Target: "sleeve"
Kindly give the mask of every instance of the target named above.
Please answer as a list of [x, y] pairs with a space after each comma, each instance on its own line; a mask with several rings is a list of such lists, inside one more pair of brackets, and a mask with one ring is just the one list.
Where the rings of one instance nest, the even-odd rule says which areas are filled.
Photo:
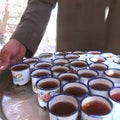
[[27, 51], [25, 56], [28, 57], [32, 57], [36, 51], [39, 44], [42, 38], [44, 33], [49, 20], [51, 14], [51, 10], [53, 9], [55, 5], [57, 0], [29, 0], [26, 9], [23, 14], [19, 24], [18, 25], [15, 31], [12, 35], [10, 39], [15, 39], [19, 41], [26, 47]]

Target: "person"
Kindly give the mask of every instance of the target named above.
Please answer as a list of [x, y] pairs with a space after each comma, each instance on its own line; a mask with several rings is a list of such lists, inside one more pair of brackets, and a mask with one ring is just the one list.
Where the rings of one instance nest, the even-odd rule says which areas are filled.
[[[10, 65], [21, 60], [24, 56], [27, 57], [32, 57], [36, 51], [39, 44], [43, 35], [49, 20], [52, 9], [54, 8], [57, 2], [58, 2], [58, 7], [57, 26], [57, 30], [56, 51], [63, 51], [86, 50], [101, 50], [107, 52], [107, 51], [114, 52], [118, 54], [119, 54], [120, 50], [119, 44], [120, 42], [120, 13], [119, 15], [120, 7], [120, 0], [29, 0], [25, 11], [22, 16], [21, 20], [12, 36], [11, 36], [10, 40], [3, 48], [0, 53], [0, 71], [7, 69]], [[105, 16], [106, 10], [110, 11], [109, 12], [106, 18]]]

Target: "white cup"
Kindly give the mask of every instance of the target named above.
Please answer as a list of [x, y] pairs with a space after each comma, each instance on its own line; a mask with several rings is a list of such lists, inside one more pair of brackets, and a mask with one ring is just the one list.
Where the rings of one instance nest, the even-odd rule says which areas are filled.
[[64, 94], [58, 94], [60, 95], [56, 95], [52, 97], [49, 101], [47, 105], [48, 107], [49, 115], [49, 119], [52, 120], [77, 120], [79, 115], [79, 111], [80, 107], [79, 102], [76, 98], [70, 95]]
[[113, 120], [119, 120], [120, 118], [120, 87], [115, 87], [111, 89], [110, 88], [109, 93], [108, 91], [110, 101], [113, 103]]
[[110, 80], [106, 78], [101, 77], [97, 77], [97, 78], [90, 79], [88, 82], [88, 86], [90, 91], [92, 95], [100, 95], [105, 97], [108, 98], [108, 92], [113, 86], [114, 88], [114, 83]]
[[53, 77], [57, 77], [60, 73], [64, 73], [69, 71], [70, 70], [69, 67], [61, 65], [55, 65], [51, 67], [51, 70], [53, 74]]
[[77, 71], [77, 72], [80, 77], [80, 82], [81, 82], [87, 85], [87, 82], [91, 79], [95, 77], [98, 77], [99, 73], [95, 70], [91, 69], [81, 69]]
[[64, 58], [57, 58], [52, 61], [54, 65], [63, 65], [68, 66], [69, 64], [69, 60]]
[[34, 68], [38, 69], [39, 68], [45, 68], [50, 69], [52, 65], [52, 63], [47, 61], [41, 61], [39, 62], [38, 62], [34, 64]]
[[110, 68], [104, 71], [104, 77], [110, 79], [112, 82], [113, 80], [114, 85], [116, 86], [120, 86], [120, 69], [112, 68]]
[[89, 94], [89, 90], [88, 86], [82, 83], [78, 82], [69, 82], [71, 83], [67, 83], [63, 85], [62, 90], [63, 93], [72, 95], [76, 97], [77, 97], [77, 98], [80, 102], [82, 98], [89, 95], [90, 93]]
[[32, 88], [33, 92], [36, 93], [37, 93], [37, 90], [36, 83], [40, 78], [47, 77], [51, 77], [52, 75], [52, 74], [51, 70], [47, 69], [43, 69], [45, 68], [41, 69], [43, 68], [39, 69], [41, 68], [37, 69], [36, 69], [31, 72]]
[[42, 53], [39, 55], [40, 61], [47, 61], [51, 62], [53, 59], [53, 54], [51, 53]]
[[95, 95], [93, 96], [89, 96], [84, 98], [81, 103], [81, 120], [113, 120], [112, 117], [113, 116], [112, 113], [113, 109], [113, 105], [111, 101], [110, 100], [105, 98], [106, 97], [99, 96], [95, 96]]
[[21, 85], [19, 86], [27, 84], [30, 80], [30, 69], [29, 64], [25, 63], [17, 63], [13, 65], [12, 65], [10, 69], [11, 69], [11, 71], [13, 78], [13, 83], [16, 85]]
[[30, 65], [30, 69], [33, 70], [34, 68], [34, 64], [39, 61], [39, 58], [35, 57], [30, 57], [32, 58], [27, 58], [23, 60], [24, 63], [28, 63]]
[[74, 82], [79, 82], [79, 76], [75, 73], [68, 72], [64, 73], [61, 73], [56, 77], [61, 80], [61, 84], [64, 85], [65, 83]]
[[72, 53], [68, 53], [70, 54], [66, 54], [65, 57], [67, 59], [70, 61], [79, 59], [81, 57], [79, 55]]
[[82, 60], [73, 60], [71, 61], [70, 62], [70, 67], [71, 69], [76, 71], [80, 69], [87, 68], [88, 67], [88, 63], [86, 61]]
[[37, 81], [36, 84], [38, 92], [37, 91], [38, 97], [38, 102], [40, 106], [40, 107], [45, 108], [47, 108], [47, 103], [50, 98], [55, 95], [59, 93], [60, 93], [60, 87], [61, 83], [59, 79], [51, 77], [44, 77], [46, 78], [42, 78]]
[[104, 71], [108, 69], [108, 65], [107, 65], [104, 63], [91, 63], [90, 65], [89, 63], [89, 68], [95, 70], [99, 72], [99, 77], [103, 77], [104, 75]]

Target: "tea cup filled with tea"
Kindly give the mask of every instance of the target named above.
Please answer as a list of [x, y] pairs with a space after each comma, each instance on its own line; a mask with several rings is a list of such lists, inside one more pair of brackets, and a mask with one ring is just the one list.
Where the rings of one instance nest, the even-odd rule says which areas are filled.
[[106, 78], [101, 77], [97, 77], [97, 78], [90, 79], [88, 82], [88, 86], [90, 91], [92, 95], [100, 95], [105, 97], [108, 98], [108, 92], [113, 86], [114, 88], [114, 83], [110, 80]]
[[69, 67], [61, 65], [53, 65], [51, 68], [52, 74], [53, 72], [53, 77], [57, 77], [60, 73], [64, 73], [69, 71], [70, 70]]
[[72, 95], [78, 98], [78, 99], [80, 102], [82, 98], [89, 95], [90, 93], [89, 94], [89, 90], [88, 86], [82, 83], [78, 82], [69, 82], [71, 83], [67, 83], [63, 85], [62, 90], [63, 93]]
[[114, 85], [116, 86], [120, 86], [120, 69], [114, 68], [110, 68], [104, 71], [104, 77], [110, 79], [112, 82], [113, 80]]
[[69, 60], [64, 58], [57, 58], [55, 59], [51, 62], [55, 65], [61, 65], [68, 66], [69, 64]]
[[104, 97], [96, 95], [92, 95], [94, 96], [88, 96], [83, 99], [81, 103], [81, 119], [84, 120], [113, 120], [112, 118], [113, 114], [112, 113], [113, 109], [113, 105], [111, 101], [108, 99], [107, 99]]
[[79, 82], [79, 78], [78, 74], [69, 72], [65, 72], [67, 73], [61, 73], [56, 77], [59, 79], [60, 79], [62, 85], [66, 84], [64, 83], [75, 82], [75, 81]]
[[32, 88], [33, 92], [37, 93], [37, 90], [36, 83], [40, 78], [47, 77], [51, 77], [52, 75], [52, 74], [51, 70], [43, 68], [38, 68], [40, 69], [36, 69], [31, 72]]
[[34, 68], [34, 64], [38, 62], [39, 60], [39, 58], [37, 57], [33, 57], [24, 59], [23, 60], [24, 63], [28, 63], [30, 65], [30, 69], [33, 70]]
[[29, 64], [21, 62], [19, 63], [13, 64], [10, 68], [13, 78], [13, 83], [16, 85], [21, 85], [19, 86], [27, 84], [30, 80], [30, 68]]
[[73, 53], [68, 53], [70, 54], [66, 54], [65, 57], [67, 59], [70, 61], [79, 59], [81, 57], [77, 54]]
[[41, 53], [39, 56], [40, 61], [47, 61], [51, 62], [53, 59], [53, 54], [51, 53], [46, 53], [48, 52], [44, 53]]
[[97, 63], [95, 62], [101, 63], [105, 63], [107, 59], [105, 57], [101, 56], [93, 56], [89, 58], [88, 63]]
[[110, 88], [109, 93], [108, 91], [110, 101], [113, 103], [113, 120], [119, 120], [120, 118], [120, 112], [119, 114], [120, 110], [120, 87], [115, 87], [111, 89]]
[[45, 68], [50, 69], [52, 65], [52, 63], [48, 61], [41, 61], [34, 64], [34, 66], [35, 69], [41, 68]]
[[60, 93], [60, 89], [61, 83], [59, 79], [51, 77], [47, 77], [39, 79], [36, 83], [37, 90], [38, 92], [37, 91], [38, 97], [38, 102], [40, 106], [40, 107], [45, 108], [47, 108], [47, 103], [50, 98], [55, 95], [59, 93]]
[[80, 69], [87, 68], [88, 67], [88, 63], [86, 61], [82, 60], [74, 60], [70, 61], [70, 68], [76, 71]]
[[60, 94], [53, 96], [48, 102], [47, 106], [49, 113], [49, 119], [52, 120], [77, 120], [79, 116], [79, 112], [80, 106], [79, 101], [74, 97], [70, 95], [66, 94]]
[[80, 78], [80, 82], [81, 82], [87, 85], [88, 80], [94, 78], [94, 77], [98, 77], [99, 75], [99, 74], [96, 70], [90, 69], [85, 69], [87, 68], [83, 69], [79, 69], [77, 72]]
[[91, 63], [90, 65], [89, 63], [89, 68], [95, 70], [99, 72], [99, 77], [103, 77], [104, 75], [104, 71], [108, 69], [108, 65], [104, 63]]

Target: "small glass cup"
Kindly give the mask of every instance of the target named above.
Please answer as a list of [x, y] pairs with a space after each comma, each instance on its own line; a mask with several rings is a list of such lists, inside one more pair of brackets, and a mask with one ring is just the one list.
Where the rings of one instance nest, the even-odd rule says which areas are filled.
[[113, 86], [114, 88], [114, 83], [110, 80], [106, 78], [101, 77], [97, 77], [97, 78], [90, 79], [88, 82], [88, 86], [91, 94], [94, 95], [100, 95], [104, 97], [108, 98], [108, 92]]
[[48, 103], [47, 106], [49, 113], [49, 119], [52, 120], [77, 120], [79, 116], [79, 112], [80, 106], [79, 101], [74, 97], [70, 95], [66, 94], [58, 94], [60, 95], [56, 95], [51, 98]]
[[39, 79], [36, 83], [37, 90], [38, 92], [37, 91], [38, 97], [38, 102], [40, 106], [40, 107], [45, 108], [47, 108], [47, 103], [50, 98], [55, 95], [60, 93], [60, 87], [61, 83], [59, 79], [51, 77], [47, 77]]
[[21, 86], [27, 84], [30, 80], [30, 68], [29, 64], [20, 62], [20, 63], [13, 64], [10, 68], [13, 78], [13, 83], [16, 85], [20, 85]]
[[110, 89], [109, 92], [108, 91], [110, 101], [113, 103], [113, 120], [119, 120], [120, 118], [120, 112], [119, 114], [120, 108], [120, 87], [114, 87]]
[[112, 113], [113, 109], [113, 105], [111, 101], [108, 99], [107, 99], [104, 97], [96, 95], [92, 95], [94, 96], [88, 96], [84, 98], [81, 102], [81, 119], [84, 120], [113, 120], [112, 118], [113, 114]]

